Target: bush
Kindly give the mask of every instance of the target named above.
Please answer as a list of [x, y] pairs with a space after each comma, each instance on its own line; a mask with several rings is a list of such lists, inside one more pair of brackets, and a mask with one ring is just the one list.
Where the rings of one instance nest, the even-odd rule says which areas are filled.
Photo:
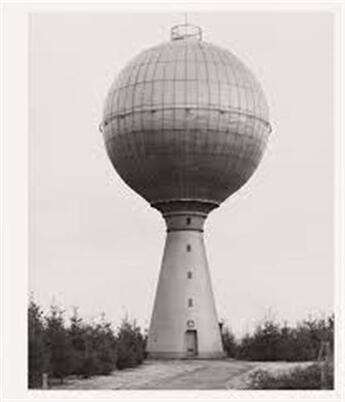
[[279, 360], [288, 361], [308, 361], [317, 360], [322, 342], [326, 341], [330, 346], [330, 352], [333, 353], [334, 321], [334, 315], [326, 319], [319, 320], [315, 319], [304, 320], [294, 328], [285, 325], [282, 327], [277, 323], [271, 320], [267, 320], [261, 325], [256, 328], [254, 334], [245, 336], [237, 347], [237, 352], [236, 357], [240, 359], [256, 361], [275, 361]]
[[324, 382], [322, 385], [321, 376], [321, 371], [322, 367], [321, 364], [316, 363], [304, 368], [296, 368], [293, 370], [284, 374], [276, 375], [271, 374], [264, 370], [259, 369], [251, 373], [249, 389], [281, 389], [288, 390], [293, 389], [297, 390], [308, 389], [333, 389], [334, 385], [333, 380], [333, 365], [324, 366], [326, 370]]
[[280, 360], [281, 358], [279, 351], [279, 344], [281, 339], [280, 334], [280, 330], [278, 324], [271, 321], [266, 321], [262, 326], [258, 326], [253, 336], [247, 336], [243, 339], [239, 348], [238, 356], [243, 359], [251, 360], [270, 361]]

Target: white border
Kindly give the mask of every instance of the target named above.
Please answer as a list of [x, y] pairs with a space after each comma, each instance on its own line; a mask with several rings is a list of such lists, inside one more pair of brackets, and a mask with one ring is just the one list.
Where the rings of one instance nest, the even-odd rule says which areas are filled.
[[[235, 398], [241, 400], [252, 400], [295, 399], [299, 400], [320, 399], [342, 400], [345, 374], [343, 365], [344, 353], [341, 343], [341, 335], [344, 331], [344, 243], [343, 207], [344, 203], [344, 144], [342, 139], [343, 117], [343, 55], [342, 50], [344, 6], [342, 1], [317, 3], [296, 1], [287, 3], [267, 2], [263, 3], [255, 2], [190, 2], [186, 4], [182, 1], [161, 3], [156, 1], [149, 3], [116, 3], [112, 2], [87, 4], [80, 2], [68, 3], [26, 3], [16, 4], [8, 2], [2, 8], [2, 61], [1, 87], [4, 95], [1, 99], [2, 122], [1, 151], [2, 149], [1, 182], [2, 205], [1, 212], [1, 238], [2, 242], [1, 259], [1, 390], [0, 399], [4, 401], [17, 400], [41, 400], [62, 398], [67, 401], [83, 399], [101, 400], [106, 399], [184, 399], [197, 398], [201, 400]], [[328, 11], [333, 13], [335, 20], [335, 128], [336, 133], [335, 148], [335, 240], [336, 273], [335, 278], [336, 298], [336, 391], [148, 391], [27, 391], [26, 376], [26, 367], [23, 367], [23, 356], [27, 356], [26, 320], [27, 292], [28, 235], [27, 192], [28, 176], [28, 123], [27, 119], [28, 103], [27, 79], [28, 65], [27, 55], [28, 25], [28, 14], [36, 12], [118, 12], [191, 11], [202, 11], [228, 10], [245, 11]]]

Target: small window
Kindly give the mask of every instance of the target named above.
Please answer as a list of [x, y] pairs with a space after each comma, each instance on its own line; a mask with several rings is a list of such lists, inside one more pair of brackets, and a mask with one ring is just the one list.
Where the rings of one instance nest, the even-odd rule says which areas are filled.
[[193, 272], [189, 271], [187, 273], [187, 278], [190, 279], [192, 278], [192, 273]]
[[192, 218], [188, 217], [186, 219], [186, 224], [189, 225], [191, 224], [191, 219]]
[[190, 298], [188, 300], [188, 307], [193, 307], [193, 300], [194, 299]]
[[189, 243], [187, 246], [187, 252], [190, 252], [191, 250], [191, 246]]

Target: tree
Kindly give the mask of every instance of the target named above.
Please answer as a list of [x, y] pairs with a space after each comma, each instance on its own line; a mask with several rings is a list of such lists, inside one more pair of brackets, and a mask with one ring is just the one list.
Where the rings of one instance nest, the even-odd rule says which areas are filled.
[[47, 350], [46, 350], [44, 338], [44, 328], [42, 314], [43, 314], [40, 308], [32, 298], [29, 303], [28, 314], [28, 376], [29, 388], [36, 388], [42, 386], [42, 374], [47, 370], [48, 362]]
[[70, 326], [68, 332], [72, 347], [73, 373], [80, 375], [86, 378], [95, 375], [100, 374], [105, 375], [111, 373], [116, 367], [116, 339], [110, 323], [106, 322], [104, 315], [102, 314], [101, 323], [95, 324], [86, 324], [79, 317], [75, 308], [74, 313], [70, 320]]
[[122, 322], [118, 329], [118, 333], [116, 341], [116, 345], [117, 361], [116, 365], [118, 369], [122, 369], [130, 367], [134, 367], [141, 363], [144, 359], [145, 355], [144, 349], [145, 345], [145, 341], [143, 336], [140, 331], [140, 327], [137, 326], [135, 320], [131, 323], [129, 322], [127, 316]]
[[84, 370], [86, 355], [85, 325], [82, 320], [78, 315], [78, 309], [74, 308], [73, 314], [70, 320], [70, 325], [67, 331], [70, 342], [71, 348], [71, 364], [73, 373], [79, 375], [85, 375], [85, 368]]
[[60, 379], [61, 383], [63, 383], [63, 379], [73, 371], [72, 360], [72, 350], [71, 343], [64, 325], [63, 316], [63, 312], [57, 305], [52, 305], [50, 309], [50, 313], [46, 318], [46, 344], [49, 350], [51, 375]]
[[[29, 307], [28, 315], [29, 325], [29, 387], [40, 387], [42, 380], [42, 373], [47, 372], [51, 377], [59, 378], [62, 384], [66, 376], [73, 374], [89, 377], [93, 375], [107, 375], [117, 368], [133, 367], [141, 363], [145, 357], [144, 352], [147, 335], [142, 335], [135, 321], [131, 323], [125, 318], [115, 334], [110, 323], [106, 321], [103, 314], [100, 323], [86, 323], [79, 316], [76, 308], [69, 321], [69, 325], [65, 325], [63, 311], [57, 305], [52, 305], [47, 315], [43, 316], [39, 306], [31, 301]], [[117, 357], [119, 353], [121, 357], [119, 363]]]
[[266, 320], [263, 324], [259, 325], [252, 336], [247, 335], [243, 338], [239, 348], [239, 357], [250, 360], [259, 360], [264, 361], [275, 360], [279, 360], [278, 354], [280, 338], [280, 330], [279, 325], [271, 320]]
[[102, 323], [96, 327], [95, 336], [97, 357], [100, 363], [100, 373], [104, 375], [112, 372], [116, 367], [117, 358], [116, 347], [116, 339], [110, 323], [105, 321], [104, 316], [102, 318]]
[[222, 339], [223, 347], [225, 351], [227, 356], [235, 358], [237, 354], [237, 344], [234, 336], [232, 332], [227, 327], [223, 328], [221, 334], [222, 335]]

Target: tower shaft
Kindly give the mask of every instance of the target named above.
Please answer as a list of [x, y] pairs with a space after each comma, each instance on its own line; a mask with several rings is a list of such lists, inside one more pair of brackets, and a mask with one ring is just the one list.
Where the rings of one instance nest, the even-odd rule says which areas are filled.
[[167, 226], [167, 235], [152, 317], [149, 332], [147, 349], [150, 358], [183, 358], [187, 357], [202, 358], [218, 358], [224, 355], [207, 261], [203, 235], [203, 225], [207, 216], [206, 207], [204, 211], [196, 210], [181, 210], [181, 203], [174, 205], [169, 205], [168, 212], [165, 205], [163, 213]]

